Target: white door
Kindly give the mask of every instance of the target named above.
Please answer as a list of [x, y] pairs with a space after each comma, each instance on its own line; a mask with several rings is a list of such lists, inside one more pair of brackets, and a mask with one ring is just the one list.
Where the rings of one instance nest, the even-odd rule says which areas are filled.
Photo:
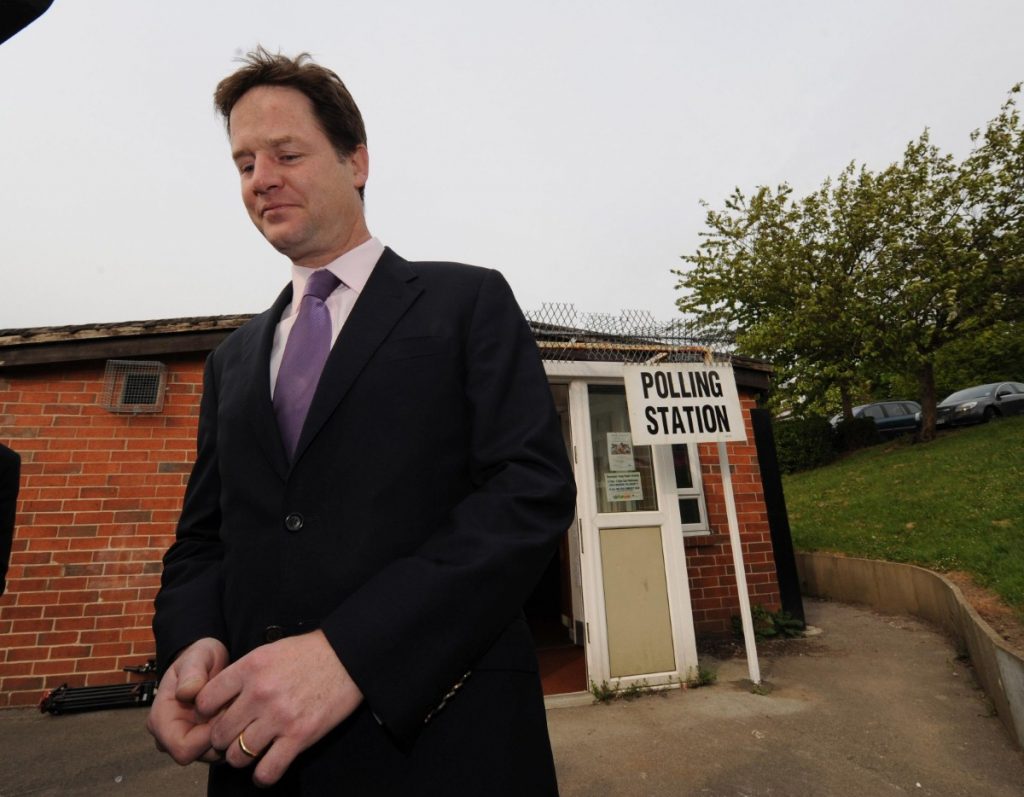
[[581, 572], [586, 615], [588, 672], [592, 681], [620, 686], [643, 681], [652, 686], [688, 680], [698, 669], [677, 493], [670, 446], [632, 446], [625, 394], [621, 381], [570, 381], [570, 397], [577, 485]]

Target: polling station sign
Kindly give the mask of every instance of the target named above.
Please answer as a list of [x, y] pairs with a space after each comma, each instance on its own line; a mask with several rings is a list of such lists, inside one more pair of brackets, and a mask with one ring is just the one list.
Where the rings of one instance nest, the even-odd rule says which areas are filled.
[[728, 364], [679, 363], [659, 365], [625, 365], [624, 377], [633, 441], [639, 445], [703, 442], [746, 441], [746, 432], [732, 367]]

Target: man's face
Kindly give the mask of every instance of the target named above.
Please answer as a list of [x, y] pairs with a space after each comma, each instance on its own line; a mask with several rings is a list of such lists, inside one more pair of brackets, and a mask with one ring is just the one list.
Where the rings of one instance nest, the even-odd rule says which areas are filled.
[[229, 122], [232, 154], [240, 175], [243, 201], [252, 221], [268, 241], [297, 265], [321, 267], [369, 238], [357, 189], [365, 184], [368, 173], [367, 149], [361, 146], [352, 154], [341, 159], [316, 121], [310, 100], [298, 90], [277, 86], [258, 86], [245, 93], [232, 109]]

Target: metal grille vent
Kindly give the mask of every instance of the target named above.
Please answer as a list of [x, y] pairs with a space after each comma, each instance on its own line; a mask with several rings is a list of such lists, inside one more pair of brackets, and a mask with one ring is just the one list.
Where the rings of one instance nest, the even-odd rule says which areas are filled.
[[106, 364], [104, 379], [104, 388], [100, 400], [101, 407], [111, 412], [132, 414], [161, 412], [163, 406], [166, 381], [166, 369], [164, 363], [153, 361], [108, 360]]
[[541, 352], [542, 359], [553, 361], [597, 361], [631, 363], [684, 362], [729, 362], [734, 344], [729, 336], [702, 329], [682, 318], [672, 322], [658, 323], [648, 311], [625, 310], [619, 315], [578, 312], [573, 304], [543, 304], [539, 311], [529, 311], [525, 313]]

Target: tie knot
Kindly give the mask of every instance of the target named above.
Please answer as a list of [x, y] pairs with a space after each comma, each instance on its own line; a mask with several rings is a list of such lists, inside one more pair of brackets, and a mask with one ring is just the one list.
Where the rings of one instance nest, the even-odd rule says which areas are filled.
[[309, 278], [306, 284], [304, 296], [312, 296], [323, 301], [337, 288], [341, 281], [338, 277], [326, 268], [319, 268]]

